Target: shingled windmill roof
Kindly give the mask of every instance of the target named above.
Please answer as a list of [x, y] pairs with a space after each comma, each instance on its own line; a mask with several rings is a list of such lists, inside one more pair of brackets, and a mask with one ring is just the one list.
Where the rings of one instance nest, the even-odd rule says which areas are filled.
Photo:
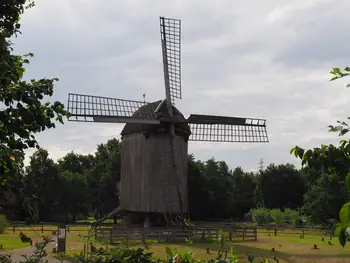
[[[166, 102], [166, 100], [161, 100], [146, 104], [138, 109], [132, 116], [141, 118], [148, 115], [150, 112], [154, 112], [160, 104], [160, 106], [157, 112], [157, 116], [159, 116], [159, 118], [168, 116], [168, 112]], [[131, 123], [127, 123], [124, 127], [121, 133], [122, 136], [130, 134], [137, 133], [145, 131], [155, 131], [165, 127], [166, 123], [161, 123], [159, 124], [153, 124]], [[175, 130], [184, 134], [188, 135], [192, 134], [189, 125], [186, 123], [175, 123]], [[181, 120], [185, 120], [183, 114], [173, 105], [173, 114], [176, 118]]]

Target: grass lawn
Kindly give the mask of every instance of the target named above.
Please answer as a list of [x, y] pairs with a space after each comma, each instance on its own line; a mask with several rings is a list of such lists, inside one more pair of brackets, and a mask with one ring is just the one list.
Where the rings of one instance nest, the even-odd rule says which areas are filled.
[[[331, 241], [332, 245], [328, 244], [329, 237], [324, 237], [325, 241], [321, 240], [321, 236], [306, 235], [304, 239], [300, 239], [299, 233], [291, 234], [283, 234], [279, 236], [269, 236], [265, 234], [259, 234], [258, 241], [245, 241], [226, 243], [226, 246], [234, 246], [239, 257], [239, 262], [242, 263], [248, 262], [247, 255], [254, 255], [257, 263], [264, 258], [268, 258], [272, 259], [274, 255], [278, 258], [280, 263], [350, 263], [350, 246], [343, 248], [338, 244], [338, 240], [335, 238]], [[155, 243], [150, 244], [149, 252], [153, 252], [156, 257], [166, 258], [165, 247], [175, 248], [182, 252], [192, 251], [197, 259], [211, 259], [217, 256], [220, 249], [220, 245], [213, 242], [195, 242], [192, 244], [177, 244]], [[66, 254], [67, 258], [73, 258], [74, 254], [79, 254], [83, 251], [84, 241], [78, 237], [71, 234], [68, 237], [67, 253]], [[143, 246], [134, 242], [129, 246], [133, 248], [143, 247]], [[315, 243], [319, 249], [312, 249]], [[209, 248], [210, 254], [207, 254], [207, 248]], [[271, 251], [274, 247], [275, 252]]]
[[[19, 232], [15, 233], [14, 233], [6, 232], [8, 233], [0, 234], [0, 242], [3, 246], [3, 250], [7, 250], [14, 249], [23, 248], [29, 246], [29, 243], [22, 243], [22, 242], [19, 236]], [[41, 240], [43, 235], [44, 236], [48, 236], [49, 234], [50, 233], [39, 234], [41, 233], [28, 232], [24, 232], [26, 236], [32, 238], [33, 242], [37, 242]]]
[[28, 246], [29, 244], [22, 243], [18, 235], [19, 234], [0, 234], [0, 244], [4, 245], [3, 246], [3, 249], [6, 250], [12, 249], [21, 248]]
[[[337, 238], [332, 239], [332, 245], [328, 245], [329, 237], [324, 237], [324, 242], [321, 235], [306, 234], [304, 239], [300, 239], [300, 233], [282, 232], [276, 237], [271, 234], [261, 231], [258, 234], [258, 241], [238, 241], [230, 243], [226, 243], [226, 246], [234, 246], [239, 257], [240, 263], [248, 262], [246, 258], [249, 255], [254, 255], [257, 263], [263, 258], [271, 258], [275, 256], [280, 259], [280, 263], [350, 263], [350, 245], [343, 248], [339, 245]], [[205, 241], [207, 242], [195, 242], [192, 244], [181, 244], [153, 243], [150, 244], [149, 252], [153, 252], [155, 256], [165, 258], [165, 247], [175, 248], [182, 252], [192, 251], [197, 259], [210, 259], [216, 257], [221, 246], [213, 242]], [[83, 251], [86, 239], [80, 236], [87, 236], [87, 230], [75, 231], [67, 232], [67, 251], [66, 255], [69, 259]], [[0, 235], [0, 244], [3, 244], [4, 249], [22, 248], [28, 245], [21, 242], [18, 236], [19, 232], [13, 233], [10, 231]], [[41, 232], [39, 231], [34, 232], [27, 229], [23, 229], [26, 234], [36, 242], [40, 240]], [[144, 247], [139, 242], [131, 241], [128, 246], [135, 248]], [[45, 231], [43, 235], [52, 235], [51, 231]], [[312, 249], [315, 243], [319, 249]], [[56, 225], [51, 227], [53, 230], [57, 229]], [[206, 254], [209, 247], [210, 254]], [[275, 252], [271, 251], [274, 247]]]

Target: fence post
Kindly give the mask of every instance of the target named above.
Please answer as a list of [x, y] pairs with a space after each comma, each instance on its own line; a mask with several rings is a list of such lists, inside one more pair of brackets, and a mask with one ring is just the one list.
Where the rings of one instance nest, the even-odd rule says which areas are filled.
[[142, 230], [140, 231], [142, 243], [145, 244], [146, 243], [145, 236], [145, 230]]
[[257, 227], [255, 227], [254, 232], [254, 240], [257, 241], [257, 235], [258, 235], [257, 231]]
[[15, 233], [15, 226], [13, 226], [13, 233]]
[[41, 233], [45, 232], [44, 231], [44, 226], [41, 226]]
[[277, 236], [277, 228], [275, 228], [274, 232], [274, 236]]
[[174, 229], [172, 229], [172, 240], [175, 241], [176, 239], [176, 230]]

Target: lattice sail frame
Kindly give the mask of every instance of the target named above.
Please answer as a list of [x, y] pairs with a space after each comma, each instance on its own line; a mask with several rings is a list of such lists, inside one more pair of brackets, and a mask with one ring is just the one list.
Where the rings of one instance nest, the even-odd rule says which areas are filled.
[[171, 103], [174, 103], [175, 98], [180, 99], [182, 98], [181, 83], [181, 20], [162, 17], [160, 17], [160, 29], [161, 35], [162, 51], [164, 67], [164, 71], [166, 84], [166, 89], [169, 88], [170, 92]]
[[[91, 122], [133, 123], [143, 123], [158, 124], [159, 120], [157, 119], [154, 111], [152, 110], [145, 111], [145, 106], [146, 102], [103, 97], [69, 93], [68, 100], [68, 111], [71, 114], [70, 121]], [[131, 117], [138, 111], [138, 117]], [[141, 113], [140, 110], [142, 106], [143, 111]]]
[[204, 115], [191, 115], [189, 118], [189, 123], [192, 133], [189, 139], [191, 141], [225, 142], [235, 142], [258, 143], [269, 142], [266, 129], [266, 120], [262, 119], [228, 117]]

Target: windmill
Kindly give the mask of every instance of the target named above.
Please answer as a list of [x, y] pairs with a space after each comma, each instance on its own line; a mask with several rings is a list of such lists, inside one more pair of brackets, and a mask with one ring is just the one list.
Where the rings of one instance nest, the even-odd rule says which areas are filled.
[[268, 142], [266, 127], [266, 120], [261, 119], [192, 114], [187, 118], [174, 106], [174, 99], [182, 99], [181, 80], [181, 20], [160, 17], [160, 27], [165, 89], [165, 99], [154, 102], [137, 101], [70, 93], [68, 97], [68, 110], [71, 114], [70, 121], [114, 123], [125, 123], [122, 133], [121, 179], [118, 186], [120, 201], [119, 207], [107, 216], [110, 216], [120, 210], [132, 211], [144, 214], [148, 223], [148, 215], [157, 214], [163, 214], [166, 222], [172, 222], [178, 219], [182, 220], [188, 211], [187, 194], [187, 163], [188, 141], [233, 142]]

